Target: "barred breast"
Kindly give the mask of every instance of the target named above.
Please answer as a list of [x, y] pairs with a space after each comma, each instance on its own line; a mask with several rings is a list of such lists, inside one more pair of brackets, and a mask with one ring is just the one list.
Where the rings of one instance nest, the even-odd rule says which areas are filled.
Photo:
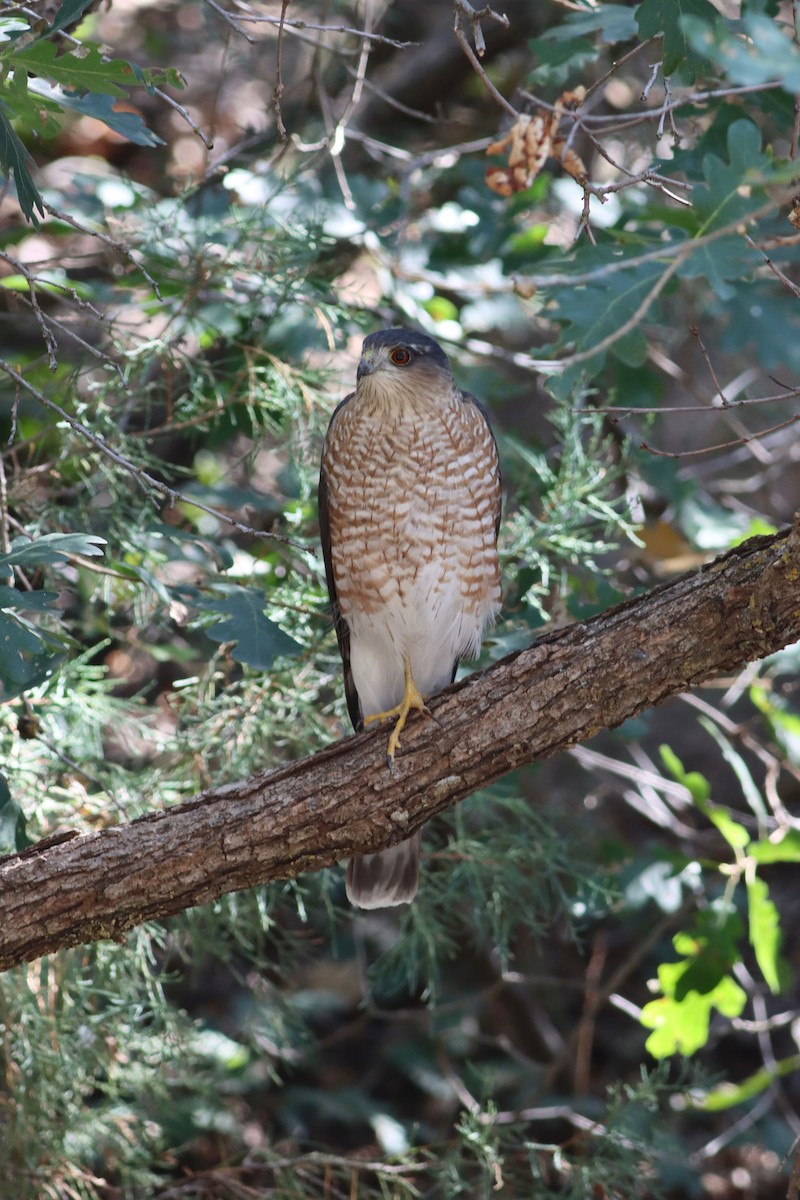
[[447, 400], [386, 408], [352, 397], [332, 419], [322, 463], [328, 494], [331, 558], [339, 611], [349, 627], [351, 668], [363, 715], [396, 705], [403, 693], [403, 660], [407, 657], [420, 692], [427, 697], [450, 683], [458, 658], [477, 655], [485, 627], [495, 619], [501, 604], [500, 576], [496, 545], [496, 529], [500, 508], [500, 480], [496, 447], [487, 420], [475, 402], [454, 390]]

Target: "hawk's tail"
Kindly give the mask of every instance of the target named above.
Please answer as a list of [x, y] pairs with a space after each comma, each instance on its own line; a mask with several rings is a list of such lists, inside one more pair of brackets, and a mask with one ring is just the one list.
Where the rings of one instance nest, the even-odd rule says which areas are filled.
[[416, 894], [418, 886], [420, 854], [420, 836], [418, 832], [410, 839], [382, 852], [351, 859], [348, 864], [346, 874], [346, 892], [351, 903], [365, 909], [388, 907], [412, 901]]

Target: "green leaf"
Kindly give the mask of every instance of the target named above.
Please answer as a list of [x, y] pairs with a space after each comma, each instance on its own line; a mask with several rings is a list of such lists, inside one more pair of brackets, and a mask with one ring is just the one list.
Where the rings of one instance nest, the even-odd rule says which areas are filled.
[[766, 718], [770, 724], [772, 736], [779, 742], [786, 756], [795, 764], [800, 763], [800, 715], [781, 706], [783, 702], [769, 695], [762, 686], [754, 685], [750, 690], [750, 698], [752, 703]]
[[749, 920], [749, 939], [764, 979], [772, 992], [776, 994], [780, 992], [788, 976], [788, 966], [780, 955], [782, 938], [779, 914], [776, 906], [769, 896], [768, 885], [756, 875], [747, 885]]
[[0, 701], [6, 701], [43, 682], [50, 676], [60, 656], [51, 653], [45, 636], [23, 619], [15, 616], [6, 610], [0, 610]]
[[710, 21], [699, 19], [697, 15], [686, 17], [681, 23], [684, 33], [691, 48], [714, 65], [733, 85], [756, 86], [765, 83], [774, 82], [792, 95], [800, 90], [800, 49], [780, 24], [766, 15], [756, 14], [745, 16], [734, 28], [712, 9], [713, 17]]
[[529, 40], [529, 46], [537, 64], [528, 77], [529, 85], [541, 85], [562, 86], [574, 75], [596, 59], [597, 52], [592, 42], [582, 37], [554, 40], [545, 36]]
[[90, 534], [75, 533], [73, 534], [48, 534], [32, 540], [22, 537], [17, 537], [12, 541], [10, 552], [0, 556], [0, 571], [5, 566], [28, 564], [50, 564], [64, 561], [71, 554], [78, 554], [88, 557], [103, 555], [101, 547], [107, 543], [104, 538]]
[[34, 210], [38, 210], [41, 216], [45, 215], [44, 202], [33, 181], [29, 166], [33, 161], [11, 125], [6, 115], [6, 107], [0, 100], [0, 168], [5, 176], [13, 175], [18, 201], [24, 216], [38, 227], [38, 219]]
[[731, 847], [736, 850], [742, 850], [748, 847], [751, 839], [748, 830], [732, 818], [726, 810], [714, 805], [699, 805], [705, 814], [718, 830]]
[[569, 14], [563, 23], [548, 30], [541, 36], [546, 40], [561, 41], [596, 32], [600, 34], [602, 40], [609, 44], [629, 40], [637, 36], [636, 8], [618, 4], [602, 3], [592, 10]]
[[451, 300], [446, 297], [436, 295], [423, 303], [423, 307], [435, 321], [452, 320], [458, 320], [458, 310]]
[[778, 526], [762, 517], [758, 516], [751, 519], [746, 529], [739, 535], [732, 539], [730, 548], [733, 548], [754, 537], [768, 535], [772, 535], [778, 532]]
[[777, 1062], [774, 1067], [760, 1069], [744, 1080], [736, 1084], [725, 1082], [705, 1093], [691, 1092], [691, 1107], [708, 1112], [719, 1112], [753, 1099], [773, 1084], [778, 1079], [800, 1070], [800, 1055], [794, 1055]]
[[746, 828], [734, 820], [726, 810], [709, 803], [710, 785], [707, 779], [697, 772], [687, 772], [680, 760], [670, 747], [662, 745], [660, 751], [662, 762], [676, 781], [683, 784], [690, 791], [694, 803], [715, 826], [733, 849], [744, 849], [750, 843], [750, 835]]
[[679, 758], [669, 746], [664, 744], [659, 747], [660, 756], [664, 765], [673, 778], [688, 789], [695, 804], [699, 806], [706, 804], [710, 795], [710, 785], [707, 779], [701, 774], [697, 772], [687, 772]]
[[[753, 122], [742, 119], [733, 123], [727, 130], [728, 163], [713, 153], [704, 155], [702, 167], [706, 182], [695, 187], [693, 195], [694, 214], [700, 220], [694, 232], [699, 237], [739, 219], [745, 220], [749, 213], [764, 203], [766, 183], [782, 181], [782, 168], [761, 151], [761, 134]], [[706, 277], [722, 300], [730, 300], [735, 293], [728, 281], [752, 277], [753, 261], [747, 245], [741, 236], [733, 234], [697, 248], [680, 267], [678, 272], [681, 277], [691, 279], [702, 275]]]
[[[654, 1031], [647, 1039], [645, 1045], [650, 1054], [659, 1059], [678, 1053], [689, 1057], [707, 1043], [712, 1010], [717, 1009], [723, 1016], [734, 1017], [741, 1015], [747, 1000], [746, 992], [729, 976], [725, 976], [713, 990], [705, 994], [690, 992], [680, 1002], [668, 994], [645, 1005], [640, 1015], [641, 1025]], [[663, 964], [658, 971], [659, 981], [665, 993], [670, 989], [673, 964]]]
[[106, 59], [99, 47], [91, 44], [83, 45], [59, 56], [56, 44], [50, 41], [41, 40], [18, 49], [13, 45], [0, 56], [7, 69], [18, 71], [23, 70], [62, 86], [71, 91], [88, 91], [127, 99], [126, 87], [141, 85], [149, 89], [173, 77], [168, 72], [145, 70], [123, 59]]
[[[5, 102], [6, 109], [29, 134], [39, 138], [49, 138], [57, 135], [61, 128], [59, 117], [63, 116], [61, 108], [48, 97], [51, 86], [43, 80], [30, 79], [30, 87], [8, 89]], [[25, 72], [19, 72], [17, 78], [25, 80]]]
[[13, 608], [25, 611], [44, 611], [53, 605], [58, 599], [58, 594], [39, 590], [25, 592], [15, 588], [0, 584], [0, 609], [6, 609]]
[[701, 550], [719, 552], [728, 548], [735, 537], [742, 531], [746, 517], [742, 514], [734, 513], [714, 501], [710, 496], [697, 494], [688, 494], [679, 501], [676, 513], [680, 530], [695, 545]]
[[12, 36], [22, 32], [26, 32], [30, 29], [30, 25], [28, 21], [22, 19], [11, 17], [0, 18], [0, 42], [12, 40]]
[[203, 610], [224, 615], [225, 619], [204, 628], [204, 632], [215, 642], [236, 642], [236, 647], [232, 656], [238, 661], [261, 670], [268, 670], [279, 656], [295, 656], [301, 651], [300, 645], [264, 614], [265, 594], [257, 589], [231, 586], [224, 598], [203, 602]]
[[28, 667], [23, 656], [27, 654], [36, 655], [41, 651], [42, 641], [28, 624], [12, 616], [7, 616], [5, 610], [0, 613], [0, 679], [5, 683], [17, 684], [26, 681], [28, 677]]
[[640, 1023], [654, 1031], [646, 1042], [647, 1049], [657, 1059], [677, 1053], [691, 1055], [707, 1043], [711, 1010], [716, 1009], [724, 1016], [739, 1016], [746, 1002], [746, 994], [730, 975], [732, 968], [741, 958], [737, 943], [743, 929], [736, 910], [718, 905], [697, 914], [693, 930], [679, 932], [673, 940], [676, 951], [684, 956], [679, 962], [661, 964], [658, 969], [658, 980], [663, 996], [644, 1006]]
[[752, 843], [748, 849], [748, 854], [757, 864], [766, 864], [780, 862], [800, 862], [800, 830], [794, 829], [789, 829], [784, 831], [783, 837], [777, 841], [768, 840]]
[[[589, 351], [615, 332], [641, 310], [642, 302], [666, 267], [655, 261], [641, 264], [628, 270], [613, 270], [589, 283], [561, 289], [554, 294], [548, 305], [547, 314], [564, 325], [563, 331], [555, 350], [567, 343], [577, 352]], [[640, 365], [647, 353], [646, 339], [639, 328], [635, 328], [611, 346], [609, 351], [628, 365]], [[566, 267], [581, 272], [604, 266], [616, 266], [622, 257], [618, 248], [592, 247], [578, 256]], [[591, 376], [600, 370], [605, 360], [606, 350], [600, 350], [597, 355], [581, 365], [580, 372]], [[572, 386], [572, 376], [568, 371], [565, 376]]]
[[717, 19], [718, 13], [709, 0], [643, 0], [636, 10], [636, 19], [639, 35], [644, 39], [659, 35], [663, 37], [663, 55], [662, 68], [665, 76], [669, 76], [689, 55], [692, 48], [684, 28], [684, 19], [693, 17], [699, 23], [704, 23]]
[[764, 188], [767, 184], [788, 181], [788, 176], [782, 164], [778, 164], [761, 150], [761, 132], [751, 120], [741, 119], [728, 126], [726, 138], [728, 161], [724, 161], [714, 154], [706, 154], [703, 159], [703, 172], [706, 182], [695, 189], [693, 196], [693, 205], [702, 222], [697, 232], [704, 234], [747, 215], [763, 203]]
[[135, 144], [153, 147], [164, 144], [163, 140], [147, 127], [139, 114], [126, 111], [117, 111], [114, 107], [116, 101], [113, 95], [91, 92], [82, 95], [65, 90], [40, 79], [31, 79], [29, 84], [30, 92], [64, 109], [68, 109], [100, 120], [110, 128]]
[[65, 28], [80, 20], [83, 14], [92, 4], [94, 0], [64, 0], [47, 31], [48, 36]]
[[677, 952], [685, 956], [684, 963], [671, 965], [682, 968], [674, 973], [672, 995], [679, 1001], [683, 1000], [689, 992], [695, 991], [704, 995], [714, 990], [720, 982], [741, 959], [739, 941], [743, 933], [742, 923], [735, 909], [716, 905], [697, 914], [693, 928], [688, 931], [680, 931], [673, 939], [673, 944]]
[[26, 818], [17, 801], [12, 798], [7, 781], [4, 776], [0, 773], [0, 854], [7, 854], [21, 851], [32, 844], [32, 839], [28, 837], [26, 830]]

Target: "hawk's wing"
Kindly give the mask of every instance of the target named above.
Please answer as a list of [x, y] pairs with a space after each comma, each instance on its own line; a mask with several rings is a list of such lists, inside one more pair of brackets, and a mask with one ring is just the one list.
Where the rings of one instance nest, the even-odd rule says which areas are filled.
[[[345, 693], [349, 713], [354, 729], [358, 730], [362, 728], [362, 716], [359, 698], [355, 686], [350, 663], [350, 632], [349, 627], [339, 608], [332, 563], [328, 497], [328, 491], [323, 450], [323, 461], [320, 473], [318, 499], [320, 534], [327, 583], [331, 606], [331, 610], [343, 665]], [[337, 407], [332, 414], [329, 431], [341, 409], [352, 397], [352, 392]]]
[[460, 396], [463, 403], [473, 406], [476, 422], [484, 425], [490, 436], [495, 458], [496, 484], [493, 499], [493, 507], [495, 530], [495, 538], [499, 534], [502, 512], [502, 477], [496, 440], [491, 425], [488, 414], [483, 404], [472, 394], [462, 390]]
[[[470, 406], [472, 415], [476, 425], [483, 427], [488, 434], [490, 439], [494, 457], [494, 463], [495, 485], [492, 497], [492, 513], [494, 520], [495, 540], [499, 534], [502, 512], [502, 481], [498, 449], [487, 411], [482, 403], [473, 394], [459, 389], [459, 396], [464, 406]], [[454, 682], [460, 662], [460, 658], [456, 658], [453, 664], [450, 683]]]

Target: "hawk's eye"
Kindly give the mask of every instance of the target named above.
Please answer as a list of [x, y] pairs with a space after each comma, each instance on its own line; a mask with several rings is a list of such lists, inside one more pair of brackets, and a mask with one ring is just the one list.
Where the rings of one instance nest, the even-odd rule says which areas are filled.
[[409, 364], [412, 356], [409, 350], [404, 347], [396, 347], [391, 352], [389, 357], [394, 364], [400, 366], [405, 366]]

